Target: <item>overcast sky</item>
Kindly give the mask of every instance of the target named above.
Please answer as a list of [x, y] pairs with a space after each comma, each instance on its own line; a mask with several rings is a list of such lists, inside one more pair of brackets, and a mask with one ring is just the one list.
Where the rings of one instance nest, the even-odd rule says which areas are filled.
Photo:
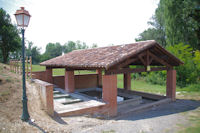
[[37, 46], [42, 48], [41, 52], [44, 52], [46, 44], [50, 42], [60, 42], [62, 45], [66, 42], [70, 40], [74, 41], [79, 40], [84, 42], [88, 45], [92, 45], [94, 43], [98, 44], [99, 47], [114, 44], [114, 45], [130, 43], [135, 42], [135, 38], [143, 31], [149, 27], [147, 23], [154, 13], [157, 7], [159, 0], [0, 0], [0, 7], [6, 10], [11, 16], [13, 23], [17, 23], [15, 21], [14, 14], [16, 10], [23, 6], [28, 10], [32, 17], [31, 17], [29, 26], [26, 30], [25, 36], [27, 40], [31, 41]]

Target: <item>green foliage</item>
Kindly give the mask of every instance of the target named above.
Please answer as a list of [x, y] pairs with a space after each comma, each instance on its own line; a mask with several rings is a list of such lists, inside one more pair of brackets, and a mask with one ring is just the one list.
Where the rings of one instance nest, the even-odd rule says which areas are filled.
[[166, 71], [161, 71], [157, 72], [149, 72], [146, 76], [145, 80], [148, 82], [153, 83], [151, 84], [165, 85], [166, 83]]
[[86, 43], [78, 41], [74, 42], [72, 41], [68, 41], [68, 42], [64, 44], [63, 48], [63, 52], [66, 53], [70, 52], [74, 50], [81, 49], [87, 49], [88, 47], [86, 44]]
[[42, 55], [41, 60], [42, 61], [44, 61], [58, 56], [62, 55], [62, 50], [63, 52], [62, 47], [60, 43], [48, 43], [46, 46], [46, 50], [44, 54]]
[[91, 48], [97, 48], [99, 46], [95, 43], [93, 43]]
[[177, 74], [177, 82], [179, 86], [185, 86], [189, 84], [197, 83], [199, 82], [200, 70], [200, 69], [198, 69], [199, 64], [198, 60], [200, 60], [200, 58], [198, 56], [198, 51], [194, 53], [197, 53], [193, 55], [193, 50], [189, 45], [185, 45], [182, 43], [177, 44], [179, 45], [169, 46], [166, 48], [177, 57], [183, 61], [184, 63], [184, 65], [177, 67], [176, 66]]
[[[199, 68], [200, 60], [200, 54], [198, 50], [196, 51], [195, 51], [188, 45], [184, 45], [183, 43], [179, 43], [179, 44], [172, 46], [168, 46], [165, 48], [177, 57], [182, 61], [184, 62], [184, 65], [179, 66], [175, 68], [177, 72], [177, 85], [181, 87], [183, 87], [187, 86], [191, 84], [200, 84], [200, 66]], [[166, 71], [160, 71], [158, 72], [150, 72], [149, 74], [145, 74], [145, 80], [153, 84], [165, 85], [166, 81]], [[199, 88], [198, 86], [197, 88]]]
[[200, 83], [196, 84], [192, 84], [185, 87], [181, 89], [182, 91], [191, 92], [200, 92]]
[[181, 0], [162, 0], [159, 2], [163, 5], [164, 11], [163, 13], [165, 24], [164, 28], [165, 26], [166, 40], [168, 45], [173, 45], [182, 42], [186, 44], [190, 44], [194, 49], [200, 49], [200, 23], [199, 25], [200, 19], [200, 11], [195, 9], [197, 8], [196, 7], [200, 5], [200, 2], [196, 0], [189, 0], [185, 1]]
[[12, 52], [15, 52], [20, 50], [21, 46], [21, 40], [19, 34], [18, 36], [18, 31], [16, 27], [17, 26], [12, 25], [11, 20], [9, 14], [5, 13], [7, 12], [1, 8], [0, 9], [0, 34], [2, 37], [2, 42], [0, 42], [0, 56], [2, 57], [2, 61], [3, 63], [7, 63], [9, 58], [9, 54]]
[[198, 50], [195, 51], [194, 61], [197, 67], [197, 69], [199, 69], [200, 71], [200, 51]]
[[[155, 12], [155, 14], [150, 22], [148, 22], [152, 27], [140, 34], [136, 41], [146, 40], [150, 40], [154, 39], [159, 43], [166, 48], [177, 57], [184, 62], [184, 65], [176, 67], [177, 73], [177, 84], [182, 87], [192, 84], [199, 84], [200, 80], [200, 52], [198, 51], [200, 48], [200, 0], [189, 0], [185, 1], [181, 0], [160, 0], [158, 7]], [[166, 74], [159, 72], [156, 72], [146, 75], [146, 81], [156, 84], [163, 84]], [[188, 44], [190, 45], [183, 45]]]
[[138, 41], [151, 40], [155, 40], [161, 44], [163, 44], [164, 45], [163, 41], [160, 39], [162, 39], [162, 35], [161, 37], [160, 34], [159, 30], [158, 30], [155, 28], [149, 28], [143, 32], [139, 34], [139, 37], [134, 40]]
[[155, 15], [150, 19], [152, 20], [147, 23], [150, 25], [152, 25], [150, 26], [154, 28], [149, 28], [143, 32], [139, 34], [139, 37], [134, 40], [138, 41], [153, 40], [155, 40], [160, 44], [165, 47], [166, 46], [166, 42], [165, 38], [166, 39], [164, 23], [164, 18], [163, 14], [164, 10], [163, 5], [161, 2], [155, 12]]
[[174, 45], [179, 43], [182, 42], [185, 44], [190, 44], [190, 46], [194, 49], [200, 49], [200, 1], [198, 0], [189, 0], [185, 1], [181, 0], [160, 0], [158, 7], [155, 12], [155, 14], [150, 22], [147, 22], [154, 28], [150, 28], [141, 33], [137, 39], [136, 37], [136, 41], [149, 40], [155, 40], [163, 46], [170, 45]]
[[38, 64], [40, 61], [41, 56], [40, 52], [40, 48], [36, 47], [38, 46], [33, 46], [33, 42], [29, 42], [28, 40], [28, 48], [26, 48], [26, 56], [31, 56], [32, 58], [32, 63], [34, 64]]

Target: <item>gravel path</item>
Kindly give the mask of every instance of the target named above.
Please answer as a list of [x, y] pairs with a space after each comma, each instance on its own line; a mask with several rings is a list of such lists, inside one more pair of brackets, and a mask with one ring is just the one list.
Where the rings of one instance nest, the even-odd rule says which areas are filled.
[[183, 112], [194, 110], [199, 107], [200, 107], [200, 102], [188, 100], [176, 100], [178, 101], [172, 103], [156, 107], [148, 111], [147, 111], [141, 113], [133, 114], [119, 118], [115, 120], [109, 120], [102, 123], [104, 124], [94, 126], [94, 125], [84, 129], [80, 130], [79, 129], [73, 130], [73, 132], [86, 133], [138, 133], [171, 133], [175, 132], [179, 129], [178, 125], [187, 123], [187, 121], [185, 117]]

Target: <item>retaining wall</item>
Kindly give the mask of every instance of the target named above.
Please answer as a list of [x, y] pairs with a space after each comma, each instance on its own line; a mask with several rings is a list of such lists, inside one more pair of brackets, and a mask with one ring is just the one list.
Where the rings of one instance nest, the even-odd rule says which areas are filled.
[[54, 116], [54, 110], [53, 95], [53, 84], [48, 83], [41, 80], [36, 79], [34, 80], [35, 82], [39, 87], [39, 91], [42, 103], [44, 109], [50, 116]]

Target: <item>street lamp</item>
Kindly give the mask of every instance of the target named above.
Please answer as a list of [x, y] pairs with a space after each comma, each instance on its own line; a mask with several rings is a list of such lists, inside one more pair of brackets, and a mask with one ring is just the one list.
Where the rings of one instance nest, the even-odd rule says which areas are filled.
[[0, 44], [2, 41], [2, 36], [0, 34]]
[[24, 7], [21, 7], [21, 9], [16, 11], [16, 13], [14, 14], [16, 18], [17, 24], [20, 28], [21, 26], [22, 38], [22, 61], [23, 77], [22, 76], [23, 83], [23, 94], [22, 98], [23, 110], [21, 118], [21, 120], [26, 121], [28, 121], [30, 118], [28, 111], [27, 104], [26, 87], [25, 76], [25, 60], [24, 55], [25, 51], [24, 47], [25, 47], [24, 41], [24, 37], [25, 27], [28, 27], [29, 21], [31, 16], [30, 16], [29, 12], [24, 9]]

